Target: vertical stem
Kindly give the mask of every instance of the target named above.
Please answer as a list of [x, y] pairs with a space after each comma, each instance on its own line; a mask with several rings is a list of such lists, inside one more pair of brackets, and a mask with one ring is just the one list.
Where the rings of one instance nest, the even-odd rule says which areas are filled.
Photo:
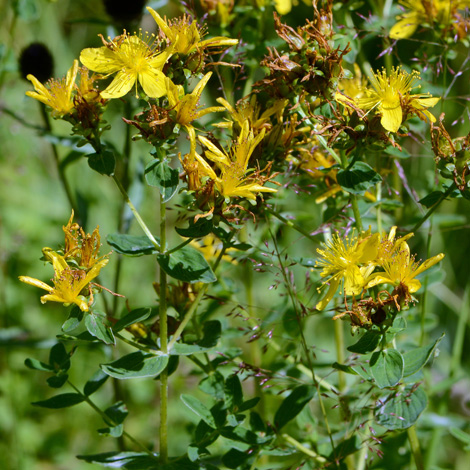
[[[79, 213], [78, 208], [74, 202], [71, 190], [65, 175], [65, 173], [60, 163], [60, 159], [58, 153], [57, 146], [53, 143], [51, 143], [51, 147], [54, 159], [58, 173], [59, 177], [68, 201], [75, 214], [78, 218], [80, 217]], [[49, 133], [52, 129], [48, 113], [44, 104], [40, 102], [40, 108], [45, 128]]]
[[[166, 367], [160, 376], [160, 458], [162, 463], [166, 463], [168, 458], [168, 438], [167, 434], [168, 430], [167, 426], [168, 388], [168, 373]], [[167, 305], [166, 300], [167, 280], [165, 271], [160, 266], [160, 290], [159, 309], [160, 343], [161, 351], [166, 354], [168, 350], [167, 323]], [[166, 204], [163, 199], [163, 195], [160, 195], [160, 253], [164, 253], [166, 246]]]
[[[359, 210], [358, 203], [357, 194], [349, 193], [350, 197], [351, 205], [353, 211], [356, 227], [359, 233], [363, 232], [363, 227], [361, 215]], [[341, 154], [341, 164], [344, 170], [348, 165], [347, 157], [344, 151]]]
[[423, 460], [420, 447], [418, 438], [416, 432], [415, 426], [411, 426], [407, 431], [408, 439], [410, 443], [412, 453], [415, 463], [417, 470], [423, 470], [425, 469]]
[[[344, 343], [344, 337], [343, 322], [340, 320], [334, 320], [334, 329], [335, 341], [337, 360], [339, 364], [344, 364], [344, 351], [343, 347]], [[342, 392], [345, 390], [346, 384], [344, 372], [338, 369], [338, 377], [339, 391]]]

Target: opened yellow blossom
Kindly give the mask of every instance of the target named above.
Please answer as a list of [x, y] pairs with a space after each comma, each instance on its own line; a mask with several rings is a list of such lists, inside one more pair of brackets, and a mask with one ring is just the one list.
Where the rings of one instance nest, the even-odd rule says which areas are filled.
[[436, 22], [446, 26], [452, 24], [451, 17], [460, 9], [462, 10], [470, 6], [470, 0], [398, 0], [407, 11], [396, 17], [398, 21], [390, 30], [390, 38], [395, 39], [410, 38], [421, 24], [428, 23], [431, 25]]
[[212, 72], [208, 72], [199, 82], [191, 93], [185, 95], [183, 86], [176, 85], [168, 78], [166, 78], [166, 87], [168, 100], [170, 107], [176, 111], [176, 122], [185, 128], [190, 137], [191, 147], [190, 155], [194, 155], [196, 148], [196, 134], [192, 122], [212, 112], [224, 111], [224, 107], [211, 107], [204, 109], [200, 109], [199, 101], [204, 88], [212, 75]]
[[70, 113], [74, 107], [72, 91], [73, 91], [78, 70], [78, 62], [76, 59], [69, 70], [65, 78], [59, 79], [52, 79], [47, 82], [46, 86], [41, 83], [31, 74], [27, 75], [27, 79], [34, 85], [35, 91], [27, 91], [26, 95], [39, 101], [52, 108], [52, 116], [57, 117], [61, 117]]
[[37, 279], [26, 276], [19, 276], [20, 281], [43, 289], [49, 292], [41, 297], [41, 302], [44, 303], [48, 301], [59, 302], [66, 305], [75, 304], [83, 311], [89, 311], [89, 304], [86, 298], [82, 293], [87, 287], [91, 281], [97, 277], [100, 271], [109, 261], [107, 258], [101, 260], [94, 264], [90, 270], [76, 269], [70, 267], [66, 262], [64, 257], [49, 249], [44, 249], [44, 255], [52, 262], [55, 273], [53, 280], [53, 287]]
[[248, 167], [249, 160], [254, 150], [264, 137], [265, 132], [264, 128], [255, 138], [253, 131], [249, 126], [249, 122], [245, 121], [237, 142], [233, 144], [229, 154], [220, 149], [209, 140], [203, 136], [199, 136], [199, 140], [207, 149], [205, 153], [206, 157], [215, 162], [221, 172], [219, 177], [210, 166], [200, 155], [196, 154], [197, 159], [208, 176], [215, 181], [216, 186], [219, 191], [226, 199], [232, 197], [243, 197], [252, 200], [256, 200], [256, 194], [260, 192], [276, 192], [276, 189], [268, 188], [263, 186], [264, 182], [263, 178], [255, 176], [254, 170], [249, 170]]
[[[434, 106], [439, 100], [439, 98], [434, 98], [429, 94], [417, 94], [411, 95], [410, 92], [413, 88], [413, 84], [421, 78], [418, 72], [414, 72], [410, 74], [398, 67], [399, 68], [393, 68], [389, 75], [383, 70], [373, 74], [370, 80], [372, 87], [364, 89], [364, 95], [355, 101], [358, 107], [364, 110], [371, 110], [376, 109], [381, 115], [381, 124], [388, 131], [393, 132], [397, 132], [404, 118], [408, 113], [415, 114], [422, 119], [429, 119], [432, 123], [436, 119], [426, 108]], [[347, 100], [343, 104], [348, 105]]]
[[421, 263], [415, 261], [415, 257], [410, 255], [410, 250], [407, 243], [403, 241], [400, 245], [398, 250], [390, 258], [382, 260], [381, 266], [385, 272], [378, 272], [371, 274], [367, 284], [368, 288], [384, 283], [404, 290], [405, 298], [419, 290], [421, 284], [419, 280], [415, 279], [421, 273], [438, 263], [444, 258], [444, 254], [441, 253]]
[[240, 100], [234, 108], [228, 101], [223, 98], [218, 98], [216, 101], [223, 105], [230, 115], [231, 121], [228, 121], [214, 124], [215, 127], [232, 129], [234, 124], [237, 124], [240, 129], [246, 120], [248, 120], [251, 128], [254, 132], [256, 134], [264, 128], [268, 131], [272, 128], [271, 117], [276, 116], [278, 121], [281, 120], [282, 115], [288, 101], [286, 100], [278, 100], [271, 106], [261, 113], [261, 107], [257, 101], [256, 95], [253, 95], [250, 100]]
[[127, 94], [135, 84], [137, 98], [137, 80], [147, 96], [153, 98], [161, 97], [166, 94], [165, 77], [162, 70], [166, 62], [171, 55], [171, 48], [159, 53], [138, 35], [129, 36], [125, 31], [121, 36], [108, 42], [103, 39], [105, 46], [98, 48], [88, 48], [83, 50], [80, 55], [81, 62], [89, 69], [107, 76], [117, 74], [112, 82], [100, 95], [105, 99], [119, 98]]
[[224, 37], [216, 37], [205, 40], [201, 40], [202, 35], [201, 28], [198, 27], [197, 23], [188, 16], [184, 16], [176, 19], [170, 20], [163, 19], [157, 12], [150, 7], [146, 7], [171, 45], [174, 52], [180, 54], [187, 55], [197, 50], [201, 51], [207, 48], [226, 48], [238, 44], [238, 40]]
[[373, 263], [377, 255], [379, 240], [379, 235], [367, 232], [360, 237], [346, 237], [344, 241], [337, 233], [333, 234], [332, 239], [324, 244], [324, 249], [316, 249], [321, 258], [317, 261], [315, 266], [323, 268], [321, 273], [321, 277], [326, 279], [322, 285], [329, 284], [329, 288], [325, 297], [315, 306], [319, 310], [323, 310], [334, 296], [342, 282], [345, 295], [359, 295], [363, 290], [366, 284], [366, 280], [375, 267]]

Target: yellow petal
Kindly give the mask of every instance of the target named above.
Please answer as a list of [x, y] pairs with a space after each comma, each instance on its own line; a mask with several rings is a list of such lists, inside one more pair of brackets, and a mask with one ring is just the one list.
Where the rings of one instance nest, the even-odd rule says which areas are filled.
[[83, 50], [80, 55], [80, 60], [88, 69], [99, 73], [110, 74], [118, 71], [122, 68], [122, 63], [116, 60], [116, 53], [107, 47], [102, 47], [98, 48], [87, 48]]
[[412, 36], [416, 30], [419, 24], [419, 17], [415, 14], [411, 13], [399, 21], [391, 28], [390, 33], [390, 38], [395, 39], [401, 39], [408, 38]]
[[399, 106], [391, 108], [386, 108], [382, 107], [381, 110], [382, 115], [381, 122], [382, 126], [388, 131], [393, 132], [397, 132], [402, 122], [403, 117], [401, 105], [397, 105]]
[[414, 273], [414, 276], [417, 276], [423, 272], [436, 264], [441, 261], [444, 257], [444, 253], [441, 253], [429, 259], [422, 263]]
[[339, 278], [331, 278], [330, 283], [328, 291], [324, 298], [319, 302], [316, 305], [316, 309], [321, 311], [322, 310], [326, 307], [335, 294], [339, 286], [340, 281]]
[[361, 293], [364, 287], [365, 280], [358, 266], [353, 265], [346, 270], [344, 278], [345, 278], [344, 287], [344, 291], [346, 295], [357, 295]]
[[19, 276], [19, 280], [22, 282], [26, 283], [45, 290], [49, 292], [53, 292], [54, 288], [43, 282], [37, 279], [26, 276]]
[[138, 77], [140, 83], [144, 91], [148, 97], [157, 98], [164, 96], [166, 93], [165, 79], [165, 75], [159, 70], [150, 69], [143, 73], [139, 74]]
[[417, 279], [413, 279], [408, 282], [406, 282], [406, 286], [408, 287], [410, 293], [412, 294], [416, 292], [420, 289], [421, 285], [420, 281], [416, 280]]
[[127, 94], [132, 88], [135, 83], [137, 78], [134, 74], [130, 74], [123, 72], [119, 72], [115, 77], [111, 83], [100, 95], [105, 99], [110, 99], [119, 98]]

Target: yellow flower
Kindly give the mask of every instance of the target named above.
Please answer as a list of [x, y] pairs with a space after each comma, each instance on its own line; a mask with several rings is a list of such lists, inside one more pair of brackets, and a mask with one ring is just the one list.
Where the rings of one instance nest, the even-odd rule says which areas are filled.
[[316, 267], [322, 267], [321, 277], [326, 279], [322, 285], [329, 283], [329, 288], [325, 297], [315, 306], [319, 310], [323, 310], [333, 297], [341, 283], [344, 282], [344, 295], [357, 295], [361, 293], [365, 286], [366, 280], [374, 268], [373, 262], [377, 255], [379, 240], [379, 235], [367, 232], [361, 237], [353, 237], [342, 240], [336, 232], [333, 236], [331, 240], [324, 244], [324, 249], [316, 249], [322, 259], [316, 262]]
[[200, 142], [207, 147], [205, 156], [216, 163], [221, 172], [220, 178], [202, 157], [197, 154], [195, 156], [205, 170], [207, 176], [214, 180], [218, 190], [226, 199], [232, 197], [244, 197], [255, 201], [257, 192], [276, 192], [275, 189], [265, 187], [259, 183], [264, 183], [263, 178], [249, 175], [254, 171], [247, 169], [250, 157], [256, 147], [264, 137], [265, 131], [264, 129], [255, 137], [252, 130], [249, 126], [249, 122], [245, 121], [238, 139], [237, 143], [233, 145], [229, 154], [221, 150], [205, 137], [199, 136]]
[[389, 260], [400, 250], [402, 245], [408, 247], [406, 241], [415, 235], [411, 232], [402, 237], [396, 238], [396, 232], [397, 226], [393, 226], [390, 231], [388, 237], [384, 233], [381, 238], [376, 260], [376, 264], [380, 265], [385, 262]]
[[232, 121], [225, 122], [214, 124], [215, 127], [232, 129], [234, 122], [241, 128], [246, 120], [248, 120], [251, 127], [256, 134], [264, 128], [269, 130], [273, 127], [270, 121], [271, 116], [276, 115], [279, 121], [280, 120], [285, 107], [288, 101], [286, 100], [277, 100], [274, 105], [268, 108], [263, 112], [261, 114], [261, 108], [256, 99], [256, 95], [253, 95], [250, 101], [244, 100], [240, 100], [235, 108], [227, 101], [223, 98], [218, 98], [217, 101], [224, 106], [230, 114]]
[[212, 112], [224, 111], [224, 107], [211, 107], [204, 109], [200, 109], [199, 102], [202, 92], [213, 72], [209, 72], [204, 76], [191, 93], [185, 95], [183, 86], [175, 85], [167, 76], [166, 81], [166, 90], [169, 104], [176, 112], [176, 122], [185, 128], [190, 136], [191, 148], [191, 155], [194, 155], [196, 148], [196, 137], [195, 130], [191, 123], [196, 120]]
[[55, 252], [44, 249], [45, 256], [51, 260], [54, 268], [55, 273], [53, 281], [54, 287], [51, 286], [37, 279], [26, 276], [19, 276], [20, 281], [44, 289], [50, 293], [41, 297], [41, 302], [44, 303], [48, 301], [60, 302], [66, 305], [75, 304], [83, 311], [89, 311], [89, 305], [85, 297], [81, 293], [88, 285], [92, 280], [98, 276], [101, 269], [107, 264], [109, 260], [105, 258], [95, 263], [91, 269], [87, 271], [80, 269], [74, 269], [70, 267], [62, 256]]
[[52, 114], [55, 117], [61, 117], [71, 112], [74, 107], [72, 92], [75, 85], [75, 82], [78, 71], [78, 62], [76, 59], [69, 70], [65, 78], [59, 79], [52, 79], [47, 82], [47, 87], [40, 83], [33, 75], [29, 74], [26, 78], [34, 84], [35, 91], [27, 91], [26, 95], [40, 101], [53, 109]]
[[224, 37], [216, 37], [205, 40], [201, 40], [201, 31], [196, 22], [191, 20], [191, 18], [185, 15], [179, 19], [169, 20], [163, 19], [157, 12], [150, 7], [146, 7], [171, 45], [174, 53], [187, 55], [197, 50], [202, 50], [207, 48], [220, 47], [224, 48], [238, 44], [238, 40]]
[[103, 39], [105, 46], [98, 48], [88, 48], [81, 51], [80, 58], [81, 62], [89, 69], [107, 76], [116, 73], [114, 80], [100, 95], [105, 99], [119, 98], [127, 94], [135, 84], [137, 98], [137, 81], [139, 82], [147, 96], [154, 98], [161, 97], [166, 93], [165, 78], [162, 70], [171, 53], [170, 49], [159, 53], [138, 35], [129, 36], [125, 31], [119, 38], [108, 42]]
[[382, 260], [381, 265], [385, 272], [378, 272], [371, 275], [367, 284], [368, 288], [384, 283], [389, 284], [395, 287], [405, 288], [405, 299], [410, 294], [415, 293], [421, 286], [420, 281], [414, 278], [437, 263], [444, 258], [444, 254], [440, 253], [421, 264], [415, 261], [415, 257], [410, 255], [410, 250], [406, 242], [400, 244], [399, 249], [392, 257]]
[[353, 78], [345, 78], [339, 81], [339, 88], [341, 92], [337, 92], [335, 95], [335, 100], [346, 106], [363, 96], [367, 81], [362, 75], [360, 67], [355, 63], [354, 66], [354, 74]]
[[381, 121], [382, 126], [388, 131], [393, 132], [397, 132], [403, 120], [404, 112], [409, 112], [417, 114], [422, 119], [428, 118], [432, 122], [436, 121], [434, 117], [426, 108], [433, 106], [439, 101], [439, 98], [434, 98], [429, 94], [420, 94], [410, 95], [414, 82], [420, 78], [419, 72], [414, 72], [409, 74], [398, 67], [392, 69], [390, 75], [384, 70], [373, 74], [370, 80], [372, 87], [364, 89], [364, 96], [356, 100], [357, 106], [362, 109], [367, 110], [377, 109], [382, 116]]
[[408, 38], [412, 36], [418, 27], [424, 23], [432, 23], [435, 21], [445, 26], [451, 24], [451, 15], [456, 13], [458, 9], [463, 9], [470, 6], [470, 2], [466, 0], [398, 0], [408, 11], [396, 17], [398, 21], [392, 28], [389, 35], [393, 39], [399, 39]]

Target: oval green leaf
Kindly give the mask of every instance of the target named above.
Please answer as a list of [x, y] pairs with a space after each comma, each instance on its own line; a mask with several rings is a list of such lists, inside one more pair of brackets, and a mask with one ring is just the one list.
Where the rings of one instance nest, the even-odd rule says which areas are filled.
[[417, 420], [422, 411], [424, 410], [427, 404], [427, 398], [425, 393], [421, 388], [414, 385], [409, 385], [398, 393], [394, 392], [390, 400], [384, 405], [377, 410], [376, 417], [377, 422], [389, 430], [405, 429], [413, 425]]
[[402, 355], [396, 349], [390, 349], [388, 350], [378, 351], [371, 356], [370, 367], [371, 372], [376, 384], [380, 388], [391, 387], [397, 384], [403, 378], [404, 362]]
[[124, 379], [150, 377], [156, 376], [164, 370], [168, 363], [168, 356], [164, 355], [160, 355], [146, 354], [140, 351], [138, 351], [122, 357], [117, 360], [107, 364], [103, 364], [99, 367], [107, 374], [118, 379]]
[[158, 252], [157, 249], [147, 236], [139, 236], [115, 233], [107, 236], [107, 243], [118, 253], [130, 256], [134, 256], [151, 255]]
[[362, 194], [371, 187], [382, 180], [381, 176], [367, 164], [363, 162], [356, 161], [349, 169], [337, 171], [337, 182], [347, 191], [354, 194]]
[[180, 281], [192, 283], [198, 282], [205, 283], [211, 283], [217, 280], [210, 266], [200, 252], [190, 246], [185, 246], [173, 253], [158, 255], [157, 260], [164, 271], [170, 276]]

